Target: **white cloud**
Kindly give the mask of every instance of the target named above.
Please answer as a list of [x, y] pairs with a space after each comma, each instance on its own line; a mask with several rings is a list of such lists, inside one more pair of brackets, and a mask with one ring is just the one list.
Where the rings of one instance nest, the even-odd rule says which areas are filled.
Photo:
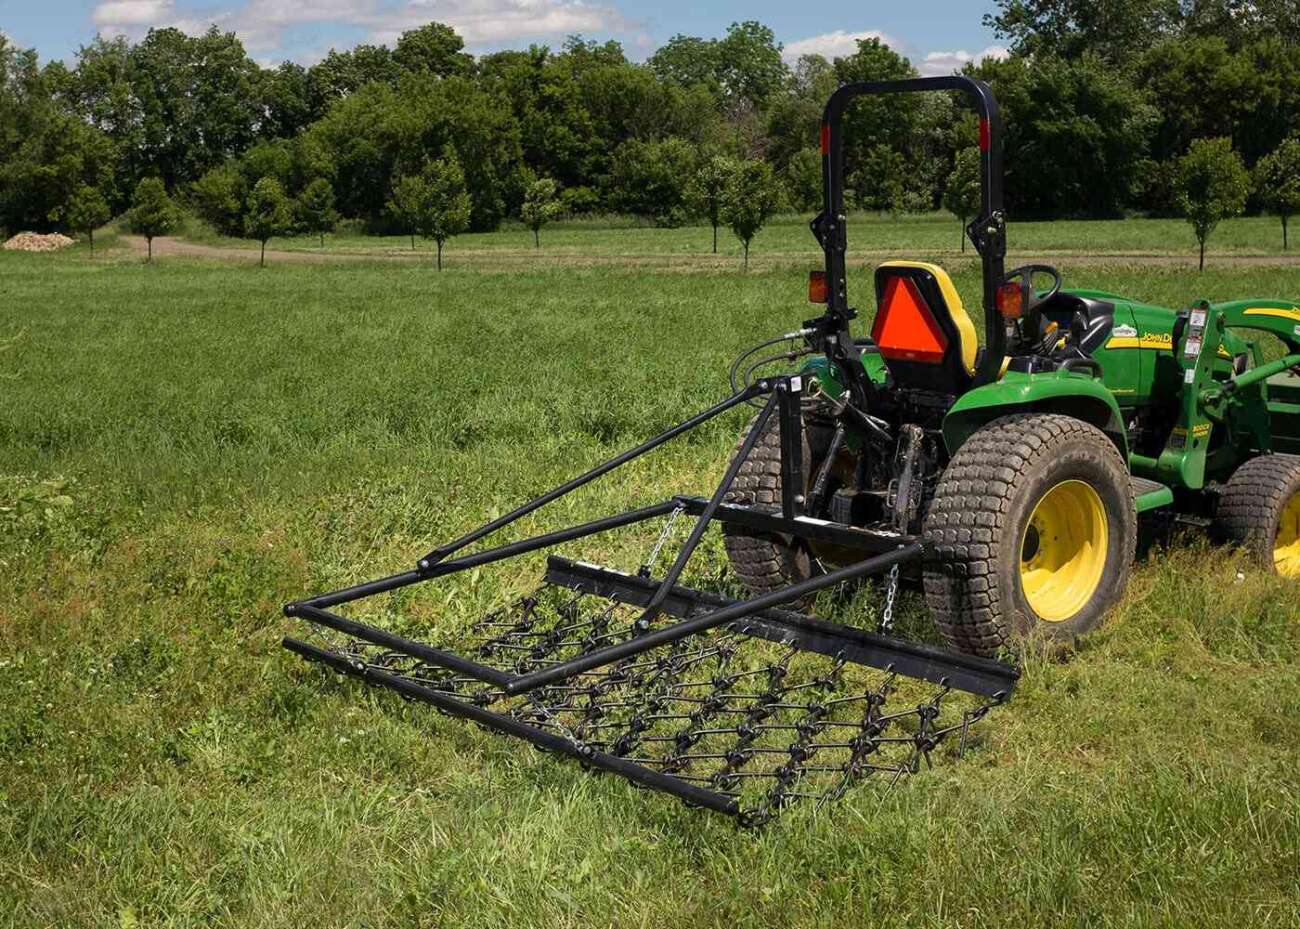
[[900, 47], [893, 38], [884, 33], [877, 31], [848, 32], [842, 29], [794, 41], [785, 45], [782, 54], [783, 59], [792, 65], [801, 56], [811, 54], [821, 55], [829, 59], [851, 55], [857, 51], [857, 41], [873, 38], [888, 46], [896, 49]]
[[925, 76], [935, 76], [952, 74], [968, 63], [981, 61], [987, 58], [1001, 59], [1007, 57], [1009, 50], [1004, 46], [992, 45], [975, 54], [963, 50], [949, 51], [936, 51], [928, 53], [916, 64], [919, 72]]
[[244, 0], [240, 6], [178, 16], [174, 0], [104, 0], [94, 9], [93, 20], [103, 33], [138, 36], [151, 27], [172, 26], [196, 33], [213, 23], [236, 32], [250, 50], [275, 50], [283, 43], [286, 31], [294, 27], [333, 24], [365, 29], [368, 41], [391, 43], [404, 31], [436, 20], [451, 26], [469, 43], [504, 43], [527, 38], [618, 30], [628, 26], [628, 21], [611, 8], [582, 0], [361, 0]]
[[93, 18], [97, 26], [111, 30], [135, 26], [147, 26], [174, 18], [174, 4], [169, 0], [111, 0], [100, 4], [94, 9]]

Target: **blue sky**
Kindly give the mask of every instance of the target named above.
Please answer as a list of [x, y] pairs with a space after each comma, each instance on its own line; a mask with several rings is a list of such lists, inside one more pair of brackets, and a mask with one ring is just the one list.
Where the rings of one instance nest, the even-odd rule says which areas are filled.
[[538, 43], [557, 44], [568, 34], [620, 40], [632, 58], [642, 59], [675, 33], [706, 36], [721, 35], [732, 21], [755, 18], [773, 28], [791, 60], [806, 50], [832, 55], [852, 50], [855, 37], [875, 34], [908, 56], [923, 73], [947, 73], [970, 58], [999, 53], [1001, 44], [982, 23], [983, 14], [993, 7], [991, 0], [914, 0], [907, 2], [824, 0], [703, 4], [681, 0], [661, 0], [652, 4], [639, 0], [42, 0], [0, 0], [0, 29], [20, 46], [35, 47], [43, 58], [67, 58], [97, 32], [140, 37], [150, 26], [171, 25], [195, 32], [213, 23], [238, 33], [255, 59], [267, 64], [289, 59], [310, 64], [332, 47], [344, 48], [363, 41], [391, 43], [399, 32], [434, 19], [454, 26], [475, 53]]

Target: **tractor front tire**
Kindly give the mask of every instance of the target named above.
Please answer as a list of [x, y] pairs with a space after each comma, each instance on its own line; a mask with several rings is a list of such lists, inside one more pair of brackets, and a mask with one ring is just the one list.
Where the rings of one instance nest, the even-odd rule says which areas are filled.
[[1127, 468], [1113, 442], [1097, 428], [1071, 416], [1052, 414], [1017, 414], [998, 419], [977, 431], [957, 450], [941, 477], [926, 517], [924, 533], [935, 549], [923, 572], [925, 596], [939, 629], [953, 647], [971, 654], [992, 656], [1008, 643], [1034, 635], [1064, 645], [1097, 627], [1125, 590], [1136, 546], [1137, 518]]
[[1300, 577], [1300, 456], [1285, 454], [1267, 454], [1248, 460], [1235, 471], [1220, 494], [1215, 518], [1215, 532], [1221, 541], [1243, 547], [1257, 565], [1286, 577]]
[[[822, 571], [805, 544], [789, 536], [757, 532], [724, 524], [724, 546], [731, 566], [741, 584], [753, 595], [761, 595], [810, 578]], [[726, 502], [754, 507], [773, 514], [780, 511], [782, 495], [779, 421], [773, 415], [741, 468], [726, 498]], [[743, 444], [754, 424], [752, 419], [738, 441], [735, 454]], [[806, 429], [804, 435], [804, 462], [811, 461]], [[802, 602], [789, 605], [794, 609], [806, 604]]]

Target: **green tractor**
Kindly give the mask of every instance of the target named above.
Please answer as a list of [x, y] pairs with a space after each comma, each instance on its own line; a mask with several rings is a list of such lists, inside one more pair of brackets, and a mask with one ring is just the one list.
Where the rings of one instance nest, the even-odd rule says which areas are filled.
[[[813, 273], [809, 297], [828, 309], [801, 332], [815, 358], [805, 364], [803, 511], [810, 517], [923, 535], [934, 547], [922, 570], [925, 599], [943, 635], [956, 649], [984, 656], [1029, 633], [1065, 642], [1096, 627], [1123, 592], [1135, 550], [1140, 515], [1159, 511], [1209, 527], [1220, 540], [1245, 546], [1262, 568], [1300, 577], [1300, 305], [1284, 300], [1252, 299], [1173, 310], [1099, 291], [1065, 288], [1058, 270], [1038, 264], [1003, 272], [1005, 245], [997, 107], [985, 85], [964, 77], [843, 87], [829, 102], [822, 128], [826, 208], [811, 224], [826, 253], [826, 270]], [[960, 89], [975, 101], [981, 116], [983, 205], [967, 231], [983, 261], [986, 345], [978, 346], [976, 331], [946, 271], [932, 264], [889, 260], [875, 270], [876, 313], [869, 338], [850, 339], [847, 324], [856, 314], [847, 303], [840, 114], [858, 94]], [[726, 540], [731, 564], [749, 590], [762, 593], [808, 578], [854, 554], [813, 540], [731, 529]], [[777, 428], [771, 423], [732, 489], [732, 500], [773, 506], [783, 481]]]
[[[306, 638], [287, 637], [284, 647], [310, 661], [604, 772], [757, 826], [798, 801], [833, 801], [864, 780], [890, 785], [966, 748], [989, 710], [1010, 700], [1021, 670], [996, 651], [1030, 634], [1066, 641], [1095, 627], [1124, 590], [1142, 514], [1162, 511], [1201, 520], [1278, 572], [1300, 575], [1300, 384], [1300, 305], [1263, 299], [1167, 311], [1096, 291], [1065, 290], [1055, 269], [1031, 265], [1006, 273], [998, 109], [986, 85], [965, 77], [845, 85], [828, 102], [821, 131], [826, 205], [811, 226], [825, 253], [825, 268], [810, 279], [810, 296], [825, 310], [794, 332], [752, 348], [733, 364], [730, 397], [420, 557], [410, 570], [288, 603], [284, 613], [305, 623]], [[868, 336], [854, 337], [847, 289], [841, 115], [856, 96], [938, 90], [965, 93], [981, 118], [983, 209], [967, 230], [983, 262], [983, 345], [946, 271], [932, 264], [892, 260], [875, 269], [876, 313]], [[710, 497], [684, 495], [486, 549], [475, 544], [654, 449], [746, 403], [760, 407]], [[634, 571], [549, 554], [539, 587], [473, 622], [424, 624], [433, 644], [342, 612], [402, 590], [392, 608], [413, 604], [414, 587], [656, 519], [665, 523]], [[818, 593], [871, 578], [885, 578], [885, 602], [876, 628], [812, 615]], [[892, 606], [902, 570], [921, 574], [927, 601], [950, 649], [894, 635]], [[691, 557], [715, 524], [746, 597], [682, 584]], [[660, 560], [683, 514], [694, 518], [670, 563]], [[807, 359], [795, 373], [763, 374], [766, 363]], [[801, 347], [759, 355], [792, 339]]]

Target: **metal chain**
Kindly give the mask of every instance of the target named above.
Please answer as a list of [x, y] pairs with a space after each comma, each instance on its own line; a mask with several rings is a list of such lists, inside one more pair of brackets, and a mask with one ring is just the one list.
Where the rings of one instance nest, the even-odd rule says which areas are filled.
[[878, 632], [882, 634], [891, 634], [894, 624], [893, 612], [898, 588], [899, 564], [894, 564], [889, 572], [886, 590], [886, 600], [885, 607], [878, 625]]
[[684, 507], [679, 505], [670, 513], [669, 517], [645, 562], [638, 570], [638, 574], [643, 577], [649, 577], [654, 564], [657, 560], [662, 549], [670, 536], [677, 518], [684, 512]]

